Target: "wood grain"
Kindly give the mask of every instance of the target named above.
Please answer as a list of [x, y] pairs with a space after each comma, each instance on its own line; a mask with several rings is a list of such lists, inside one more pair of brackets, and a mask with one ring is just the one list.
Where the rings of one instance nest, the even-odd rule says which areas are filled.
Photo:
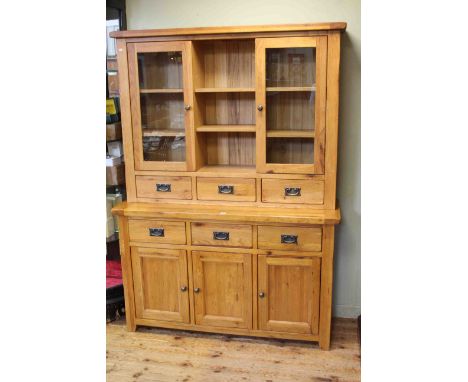
[[[177, 244], [186, 244], [185, 227], [185, 222], [146, 219], [142, 220], [138, 219], [132, 219], [128, 221], [129, 233], [129, 239], [132, 241], [154, 243]], [[150, 236], [149, 232], [150, 228], [160, 228], [164, 230], [164, 236], [160, 237], [156, 236]]]
[[[258, 255], [258, 290], [259, 294], [258, 305], [259, 329], [283, 332], [318, 334], [319, 326], [320, 286], [320, 258], [271, 257], [263, 255]], [[263, 293], [264, 297], [259, 296]]]
[[[322, 248], [322, 227], [300, 227], [296, 226], [290, 227], [286, 226], [258, 226], [258, 247], [264, 249], [298, 251], [316, 251], [320, 252]], [[297, 236], [297, 243], [291, 244], [286, 244], [281, 242], [281, 235], [293, 235]]]
[[[262, 179], [262, 201], [267, 203], [270, 202], [277, 202], [289, 204], [289, 203], [296, 204], [323, 204], [324, 192], [324, 182], [319, 180], [281, 179], [276, 180], [270, 179]], [[300, 188], [300, 196], [289, 196], [285, 194], [285, 188]]]
[[[200, 245], [230, 247], [252, 248], [252, 226], [248, 225], [234, 224], [204, 223], [200, 222], [191, 223], [192, 237], [192, 245]], [[213, 238], [214, 232], [229, 232], [229, 240], [216, 240]]]
[[[132, 247], [131, 251], [135, 294], [136, 317], [140, 318], [188, 323], [190, 322], [189, 309], [187, 263], [186, 253], [182, 250], [172, 250]], [[180, 290], [185, 287], [185, 291]]]
[[106, 370], [108, 382], [126, 382], [136, 379], [141, 382], [151, 382], [155, 381], [168, 382], [178, 381], [195, 382], [211, 381], [216, 382], [239, 381], [264, 382], [268, 380], [286, 382], [335, 381], [360, 382], [360, 350], [357, 332], [357, 324], [355, 319], [334, 319], [331, 351], [327, 352], [320, 351], [317, 345], [296, 341], [239, 337], [227, 335], [199, 333], [150, 328], [141, 328], [135, 333], [126, 332], [122, 320], [107, 325]]
[[247, 254], [193, 251], [194, 283], [194, 288], [200, 288], [199, 292], [195, 294], [195, 324], [224, 327], [252, 328], [252, 297], [251, 292], [252, 288], [251, 255]]
[[164, 36], [196, 35], [203, 34], [223, 34], [227, 33], [232, 34], [238, 33], [273, 32], [304, 31], [316, 31], [345, 30], [347, 25], [346, 22], [330, 22], [328, 23], [315, 23], [293, 24], [264, 25], [250, 26], [230, 26], [208, 27], [186, 28], [159, 29], [145, 30], [119, 31], [111, 32], [110, 36], [114, 38], [132, 38], [141, 37]]
[[[191, 182], [192, 182], [190, 177], [153, 176], [136, 176], [136, 182], [137, 196], [145, 198], [172, 199], [192, 199]], [[159, 192], [155, 189], [157, 184], [168, 184], [172, 187], [170, 192]]]
[[[197, 200], [213, 200], [236, 201], [256, 201], [256, 191], [255, 187], [256, 183], [255, 179], [243, 178], [197, 178]], [[226, 194], [220, 193], [218, 187], [225, 185], [233, 188], [232, 194]]]

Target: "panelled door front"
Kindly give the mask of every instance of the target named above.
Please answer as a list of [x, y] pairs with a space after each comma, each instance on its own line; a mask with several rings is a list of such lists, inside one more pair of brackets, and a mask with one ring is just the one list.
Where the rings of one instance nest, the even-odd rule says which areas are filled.
[[131, 247], [131, 253], [134, 284], [136, 316], [138, 318], [188, 323], [190, 322], [189, 313], [189, 303], [187, 267], [187, 259], [185, 250], [173, 250], [137, 247]]
[[196, 324], [223, 327], [252, 328], [252, 271], [250, 254], [192, 251], [194, 282], [195, 318]]
[[128, 43], [128, 58], [131, 110], [135, 159], [135, 170], [159, 170], [178, 171], [193, 170], [191, 156], [193, 151], [191, 141], [192, 109], [191, 74], [191, 42], [162, 42]]
[[319, 324], [320, 268], [320, 258], [316, 257], [307, 258], [303, 257], [299, 258], [287, 256], [280, 257], [263, 255], [258, 255], [258, 309], [259, 329], [280, 332], [318, 334]]
[[263, 173], [289, 173], [324, 174], [326, 97], [327, 36], [311, 37], [265, 38], [256, 39], [256, 92], [257, 110], [256, 114], [257, 132], [257, 171]]

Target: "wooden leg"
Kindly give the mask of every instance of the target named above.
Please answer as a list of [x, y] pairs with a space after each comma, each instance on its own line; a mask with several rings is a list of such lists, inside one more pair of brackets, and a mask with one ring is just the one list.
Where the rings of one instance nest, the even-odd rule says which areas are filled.
[[323, 232], [322, 255], [321, 285], [320, 308], [320, 320], [319, 341], [319, 345], [322, 350], [330, 350], [331, 325], [332, 305], [333, 270], [334, 235], [334, 225], [323, 225]]
[[127, 330], [132, 332], [136, 331], [135, 316], [134, 296], [131, 258], [130, 248], [129, 243], [127, 218], [123, 216], [118, 216], [119, 234], [119, 240], [121, 260], [123, 284], [124, 286], [125, 312], [126, 318]]

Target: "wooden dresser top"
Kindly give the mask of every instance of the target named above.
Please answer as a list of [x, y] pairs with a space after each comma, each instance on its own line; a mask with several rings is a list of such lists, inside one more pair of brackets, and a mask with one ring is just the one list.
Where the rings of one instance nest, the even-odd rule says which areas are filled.
[[324, 23], [315, 23], [295, 24], [273, 25], [243, 26], [232, 26], [187, 28], [160, 29], [142, 30], [131, 30], [110, 32], [110, 36], [114, 38], [139, 38], [165, 36], [198, 35], [208, 34], [212, 35], [217, 34], [243, 34], [250, 33], [252, 34], [266, 32], [299, 32], [322, 31], [345, 31], [347, 24], [346, 22], [328, 22]]
[[221, 206], [193, 204], [194, 205], [186, 204], [140, 203], [136, 202], [132, 203], [124, 202], [115, 206], [112, 210], [112, 214], [131, 217], [162, 218], [188, 220], [207, 220], [261, 223], [310, 224], [337, 224], [341, 221], [340, 209], [330, 210], [324, 210], [310, 209], [306, 207], [302, 208], [277, 208], [261, 207]]

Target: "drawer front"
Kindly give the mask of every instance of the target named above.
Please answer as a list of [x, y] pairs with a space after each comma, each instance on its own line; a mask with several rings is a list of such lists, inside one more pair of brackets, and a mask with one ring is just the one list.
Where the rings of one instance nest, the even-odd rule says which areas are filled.
[[322, 227], [306, 227], [284, 226], [258, 226], [258, 247], [262, 249], [293, 250], [291, 251], [321, 251], [322, 233]]
[[262, 202], [300, 204], [323, 204], [324, 192], [324, 184], [323, 180], [303, 179], [296, 179], [292, 180], [286, 179], [262, 179]]
[[205, 223], [191, 223], [192, 241], [193, 245], [221, 246], [232, 247], [252, 248], [252, 226], [248, 225], [227, 224]]
[[177, 177], [155, 176], [136, 176], [136, 187], [137, 197], [145, 198], [166, 199], [192, 199], [191, 182], [191, 177]]
[[185, 223], [183, 222], [153, 220], [129, 220], [128, 224], [130, 241], [136, 241], [152, 243], [173, 244], [186, 244], [186, 238]]
[[255, 179], [229, 178], [197, 178], [197, 196], [199, 200], [210, 200], [214, 201], [218, 200], [227, 201], [256, 201]]

